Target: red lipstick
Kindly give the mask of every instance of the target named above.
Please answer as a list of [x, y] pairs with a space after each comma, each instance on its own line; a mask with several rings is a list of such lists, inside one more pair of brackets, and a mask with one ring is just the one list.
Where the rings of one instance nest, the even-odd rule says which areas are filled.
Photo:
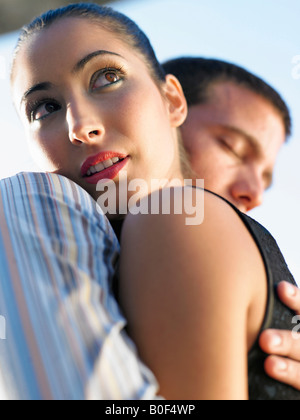
[[127, 163], [130, 156], [114, 152], [102, 152], [98, 154], [90, 157], [83, 163], [81, 170], [81, 174], [85, 181], [90, 184], [97, 184], [100, 180], [107, 179], [114, 179]]

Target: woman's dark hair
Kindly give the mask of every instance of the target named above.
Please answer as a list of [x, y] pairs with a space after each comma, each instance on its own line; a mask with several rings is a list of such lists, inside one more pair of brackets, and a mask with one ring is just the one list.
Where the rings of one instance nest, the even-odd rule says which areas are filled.
[[290, 113], [286, 104], [277, 91], [260, 78], [249, 72], [243, 68], [234, 64], [220, 60], [194, 57], [182, 57], [167, 62], [163, 64], [164, 72], [175, 75], [179, 80], [181, 84], [189, 106], [205, 103], [209, 100], [210, 90], [216, 83], [223, 82], [232, 82], [239, 86], [243, 86], [248, 89], [266, 99], [280, 114], [283, 120], [287, 137], [291, 135], [292, 122]]
[[88, 19], [93, 22], [100, 25], [105, 29], [113, 33], [137, 51], [144, 57], [152, 78], [158, 83], [165, 81], [165, 74], [157, 58], [148, 38], [135, 22], [126, 16], [109, 7], [102, 6], [92, 3], [75, 3], [55, 10], [51, 10], [34, 19], [32, 22], [22, 28], [15, 50], [11, 74], [13, 78], [15, 60], [22, 46], [30, 36], [48, 27], [58, 20], [65, 18], [81, 18]]

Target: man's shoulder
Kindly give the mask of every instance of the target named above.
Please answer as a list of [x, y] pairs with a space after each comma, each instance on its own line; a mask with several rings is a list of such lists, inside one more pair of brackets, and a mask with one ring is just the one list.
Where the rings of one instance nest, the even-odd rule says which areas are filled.
[[35, 212], [60, 215], [66, 217], [76, 216], [89, 219], [94, 225], [111, 235], [114, 235], [111, 226], [99, 205], [83, 188], [71, 180], [64, 176], [56, 174], [44, 172], [22, 172], [10, 177], [0, 180], [0, 190], [1, 206], [11, 208], [12, 203], [15, 211], [25, 207]]

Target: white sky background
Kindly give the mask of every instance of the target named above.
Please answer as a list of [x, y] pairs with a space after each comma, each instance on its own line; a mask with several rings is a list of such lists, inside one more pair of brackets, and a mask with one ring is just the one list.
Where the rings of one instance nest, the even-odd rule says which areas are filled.
[[[145, 31], [150, 38], [160, 60], [164, 60], [183, 55], [201, 56], [219, 58], [239, 64], [265, 79], [281, 93], [289, 105], [292, 112], [294, 123], [293, 137], [281, 153], [276, 170], [274, 187], [267, 194], [263, 206], [250, 214], [268, 228], [277, 240], [295, 277], [300, 285], [300, 103], [300, 28], [299, 24], [300, 8], [300, 0], [209, 0], [134, 0], [117, 3], [113, 3], [113, 7], [134, 19]], [[16, 40], [16, 34], [0, 36], [0, 126], [1, 130], [0, 145], [0, 179], [24, 170], [39, 170], [31, 160], [21, 125], [11, 103], [9, 92], [9, 80], [8, 75], [11, 52]]]

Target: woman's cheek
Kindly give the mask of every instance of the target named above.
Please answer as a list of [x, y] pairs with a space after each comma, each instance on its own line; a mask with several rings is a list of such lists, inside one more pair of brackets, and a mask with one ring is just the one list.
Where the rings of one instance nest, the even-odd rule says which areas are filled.
[[56, 142], [52, 142], [45, 138], [39, 136], [35, 134], [31, 134], [33, 135], [28, 139], [28, 144], [30, 153], [34, 161], [42, 171], [53, 171], [57, 169], [57, 162], [60, 152], [60, 147]]

